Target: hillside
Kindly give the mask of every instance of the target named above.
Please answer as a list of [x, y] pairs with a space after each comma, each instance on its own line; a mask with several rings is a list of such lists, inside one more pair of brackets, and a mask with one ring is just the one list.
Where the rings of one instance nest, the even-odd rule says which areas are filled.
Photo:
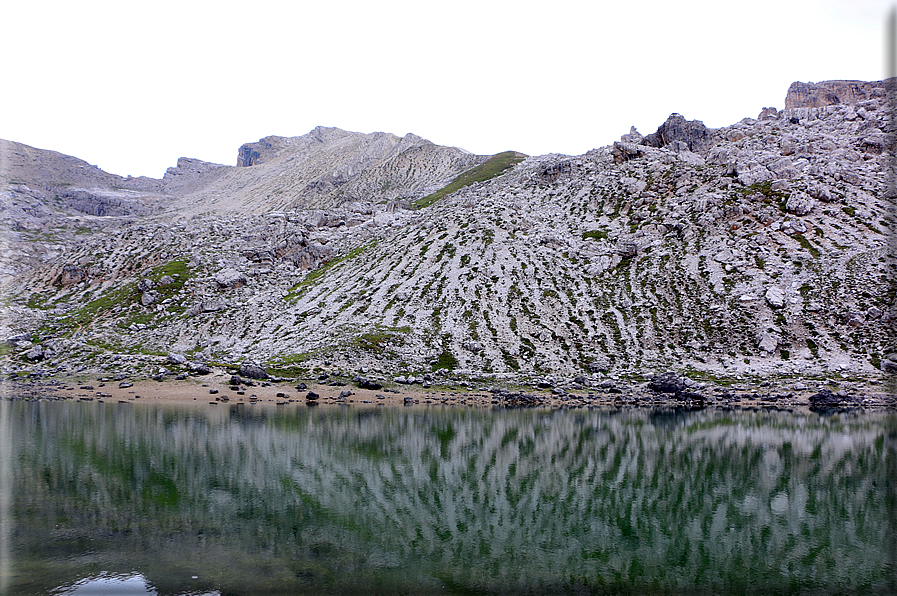
[[[10, 366], [99, 367], [155, 374], [170, 351], [207, 364], [259, 361], [273, 373], [292, 377], [318, 372], [414, 377], [449, 369], [462, 376], [525, 380], [554, 376], [596, 383], [604, 377], [638, 379], [667, 368], [711, 381], [743, 375], [784, 378], [845, 374], [875, 378], [892, 365], [894, 304], [893, 257], [887, 246], [895, 216], [887, 194], [887, 104], [884, 84], [791, 86], [784, 111], [765, 107], [760, 115], [717, 130], [675, 114], [645, 137], [633, 129], [618, 142], [578, 156], [549, 155], [515, 159], [477, 182], [446, 188], [487, 158], [440, 147], [413, 136], [370, 135], [320, 128], [294, 140], [274, 136], [240, 148], [238, 167], [182, 161], [161, 182], [141, 182], [138, 199], [147, 208], [120, 214], [77, 216], [85, 231], [54, 241], [44, 236], [72, 217], [71, 204], [59, 205], [33, 187], [42, 174], [33, 168], [23, 181], [7, 177], [5, 217], [26, 197], [40, 227], [10, 228], [20, 244], [35, 243], [46, 251], [6, 270], [9, 280], [4, 286], [7, 336], [30, 332], [32, 341], [12, 342]], [[113, 184], [92, 171], [91, 185]]]

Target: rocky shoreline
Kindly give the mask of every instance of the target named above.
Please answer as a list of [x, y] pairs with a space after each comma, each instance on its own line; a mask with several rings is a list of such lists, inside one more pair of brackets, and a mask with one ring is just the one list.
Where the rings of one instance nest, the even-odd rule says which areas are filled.
[[843, 409], [897, 409], [897, 397], [890, 379], [869, 378], [752, 380], [748, 379], [699, 383], [671, 372], [654, 375], [650, 380], [613, 381], [609, 378], [597, 383], [562, 382], [548, 377], [536, 383], [491, 385], [457, 378], [444, 378], [435, 383], [395, 382], [384, 384], [357, 375], [353, 377], [323, 375], [305, 379], [271, 377], [260, 379], [242, 377], [222, 368], [216, 368], [203, 375], [184, 377], [133, 378], [127, 375], [100, 375], [95, 373], [52, 375], [38, 372], [7, 374], [0, 385], [0, 396], [5, 400], [153, 403], [191, 403], [217, 405], [233, 404], [291, 406], [377, 406], [418, 405], [514, 408], [529, 407], [566, 408], [621, 407], [759, 409], [814, 409], [824, 412]]

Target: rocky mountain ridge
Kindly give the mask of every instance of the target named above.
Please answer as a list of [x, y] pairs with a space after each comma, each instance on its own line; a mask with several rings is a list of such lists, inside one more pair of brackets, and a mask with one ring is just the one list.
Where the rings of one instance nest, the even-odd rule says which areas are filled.
[[[60, 243], [38, 242], [48, 251], [4, 286], [6, 332], [13, 339], [12, 358], [51, 365], [162, 367], [169, 351], [196, 362], [234, 364], [252, 359], [285, 376], [318, 371], [373, 374], [388, 382], [451, 369], [457, 375], [528, 379], [556, 376], [595, 384], [607, 376], [636, 378], [670, 368], [699, 379], [846, 374], [875, 377], [897, 365], [894, 342], [894, 257], [887, 244], [894, 217], [887, 176], [892, 151], [884, 83], [854, 85], [846, 102], [839, 82], [789, 88], [786, 109], [764, 108], [760, 115], [717, 130], [675, 114], [645, 137], [633, 129], [612, 145], [576, 157], [553, 155], [530, 157], [493, 178], [470, 184], [419, 210], [410, 203], [486, 159], [410, 136], [370, 135], [320, 128], [295, 141], [273, 136], [240, 148], [237, 168], [181, 159], [159, 184], [114, 192], [139, 192], [148, 212], [78, 216], [86, 232]], [[8, 180], [5, 197], [30, 197], [45, 207], [50, 202], [23, 181]], [[6, 221], [41, 217], [4, 200]]]

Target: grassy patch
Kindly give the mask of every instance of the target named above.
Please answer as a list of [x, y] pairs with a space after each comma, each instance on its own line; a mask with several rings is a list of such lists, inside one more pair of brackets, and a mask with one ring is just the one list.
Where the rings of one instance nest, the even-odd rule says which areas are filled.
[[582, 239], [590, 239], [597, 240], [606, 239], [608, 236], [606, 232], [599, 230], [591, 230], [593, 231], [582, 232]]
[[506, 151], [492, 156], [483, 163], [468, 170], [461, 174], [446, 186], [436, 192], [415, 201], [412, 206], [417, 210], [431, 205], [443, 197], [471, 184], [490, 180], [525, 159], [526, 155], [513, 151]]
[[513, 355], [503, 349], [501, 352], [503, 360], [507, 366], [511, 369], [516, 371], [520, 369], [520, 366], [517, 360]]
[[124, 306], [130, 303], [137, 295], [136, 283], [130, 283], [113, 290], [79, 308], [69, 312], [64, 316], [69, 324], [81, 326], [86, 326], [93, 322], [96, 318], [108, 311], [117, 306]]
[[818, 346], [814, 340], [808, 337], [806, 341], [807, 346], [810, 350], [814, 358], [819, 358]]
[[797, 234], [793, 236], [801, 246], [811, 254], [815, 258], [819, 258], [821, 253], [807, 238], [800, 234]]
[[453, 354], [446, 348], [439, 356], [435, 365], [433, 365], [434, 370], [441, 369], [445, 369], [452, 370], [456, 368], [458, 364], [457, 360]]
[[361, 349], [378, 353], [384, 351], [389, 345], [404, 345], [405, 341], [403, 334], [411, 330], [407, 327], [393, 329], [379, 330], [363, 334], [353, 340], [353, 345]]

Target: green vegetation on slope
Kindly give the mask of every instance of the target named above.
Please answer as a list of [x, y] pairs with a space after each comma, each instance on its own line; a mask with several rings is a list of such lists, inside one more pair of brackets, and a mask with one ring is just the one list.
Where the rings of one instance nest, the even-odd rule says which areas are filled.
[[438, 191], [415, 201], [413, 205], [414, 209], [420, 209], [431, 205], [443, 197], [476, 182], [483, 182], [492, 179], [525, 159], [527, 155], [514, 151], [506, 151], [492, 156], [483, 163], [468, 170], [457, 177], [450, 183]]
[[376, 245], [377, 241], [373, 240], [367, 244], [357, 247], [348, 253], [330, 260], [322, 264], [319, 268], [309, 272], [303, 280], [295, 284], [289, 289], [287, 294], [283, 299], [289, 302], [292, 302], [299, 299], [306, 289], [314, 284], [326, 273], [334, 267], [357, 256], [368, 249]]

